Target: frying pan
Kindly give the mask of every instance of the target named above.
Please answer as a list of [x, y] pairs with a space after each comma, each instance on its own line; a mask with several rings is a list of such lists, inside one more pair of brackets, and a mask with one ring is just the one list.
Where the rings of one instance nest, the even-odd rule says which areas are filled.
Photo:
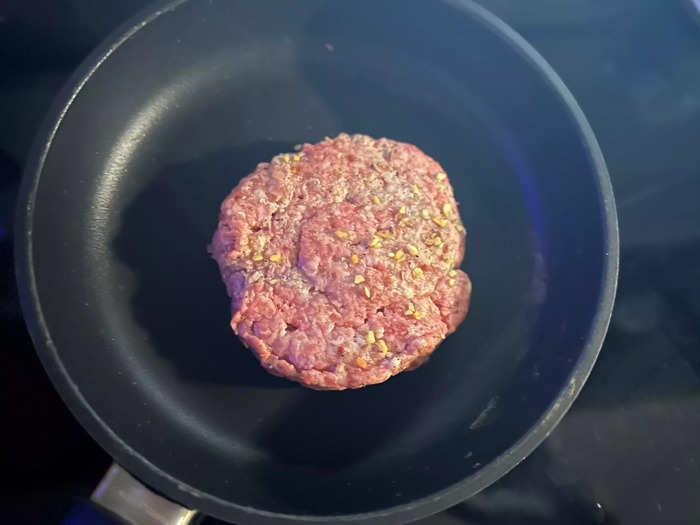
[[[539, 54], [504, 23], [472, 2], [280, 1], [180, 0], [154, 6], [129, 22], [87, 59], [58, 99], [37, 142], [23, 181], [17, 236], [17, 269], [23, 309], [41, 360], [63, 399], [84, 427], [119, 463], [92, 498], [103, 503], [115, 478], [137, 489], [142, 499], [182, 505], [236, 523], [330, 522], [395, 523], [424, 517], [468, 498], [512, 469], [549, 434], [577, 396], [599, 353], [612, 309], [618, 269], [617, 221], [610, 181], [595, 137], [571, 94]], [[242, 176], [275, 154], [345, 130], [412, 142], [440, 161], [450, 175], [469, 234], [465, 267], [474, 283], [471, 313], [426, 365], [376, 386], [341, 392], [316, 392], [265, 373], [229, 330], [229, 302], [206, 247], [216, 224], [219, 203]]]

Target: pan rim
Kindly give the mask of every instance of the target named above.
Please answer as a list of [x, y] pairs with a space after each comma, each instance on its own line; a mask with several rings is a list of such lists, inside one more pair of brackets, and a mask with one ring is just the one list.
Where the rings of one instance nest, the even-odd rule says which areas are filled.
[[17, 283], [22, 311], [38, 355], [60, 396], [83, 427], [116, 461], [148, 484], [182, 504], [222, 519], [260, 523], [281, 523], [296, 522], [341, 524], [362, 522], [389, 523], [412, 521], [443, 510], [468, 498], [487, 487], [519, 464], [551, 433], [575, 400], [592, 369], [602, 346], [612, 313], [619, 271], [619, 228], [612, 186], [602, 152], [591, 127], [573, 95], [547, 61], [518, 33], [495, 15], [471, 0], [444, 0], [450, 5], [473, 17], [513, 47], [545, 78], [572, 118], [591, 162], [600, 197], [606, 248], [600, 296], [588, 339], [574, 368], [550, 406], [521, 439], [476, 473], [438, 491], [413, 502], [366, 513], [325, 516], [283, 514], [240, 505], [200, 491], [186, 484], [159, 468], [123, 441], [96, 413], [66, 370], [46, 324], [39, 299], [33, 264], [33, 214], [37, 191], [46, 160], [56, 134], [74, 101], [93, 75], [116, 50], [139, 31], [164, 14], [175, 10], [191, 0], [166, 0], [147, 7], [135, 15], [107, 37], [82, 63], [57, 96], [35, 140], [25, 168], [19, 194], [15, 232], [15, 263]]

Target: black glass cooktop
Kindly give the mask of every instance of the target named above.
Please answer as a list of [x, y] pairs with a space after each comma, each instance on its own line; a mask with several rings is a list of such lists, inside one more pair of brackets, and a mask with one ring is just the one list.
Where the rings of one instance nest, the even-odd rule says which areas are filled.
[[[522, 33], [558, 71], [577, 98], [597, 134], [610, 169], [618, 205], [622, 245], [620, 286], [611, 328], [597, 364], [579, 399], [552, 435], [529, 458], [499, 482], [467, 502], [420, 522], [426, 524], [700, 524], [700, 193], [700, 17], [693, 16], [691, 0], [528, 0], [481, 0], [484, 4]], [[3, 419], [7, 421], [3, 435], [0, 499], [4, 522], [22, 524], [56, 523], [76, 498], [87, 497], [111, 460], [84, 432], [61, 404], [37, 360], [19, 312], [12, 265], [12, 223], [19, 178], [34, 132], [60, 86], [89, 51], [122, 21], [143, 6], [143, 0], [102, 1], [74, 0], [8, 0], [0, 3], [0, 335]]]

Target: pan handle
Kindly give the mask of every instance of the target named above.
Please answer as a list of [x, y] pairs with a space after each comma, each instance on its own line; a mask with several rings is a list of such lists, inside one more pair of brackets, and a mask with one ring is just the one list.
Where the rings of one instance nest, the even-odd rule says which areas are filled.
[[91, 501], [109, 511], [126, 522], [141, 525], [186, 525], [198, 523], [200, 516], [196, 511], [184, 507], [157, 494], [137, 480], [117, 464], [113, 463], [91, 496]]

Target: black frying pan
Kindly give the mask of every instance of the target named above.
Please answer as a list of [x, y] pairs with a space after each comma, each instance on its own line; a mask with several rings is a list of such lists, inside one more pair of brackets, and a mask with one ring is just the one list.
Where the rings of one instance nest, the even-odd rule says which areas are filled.
[[[89, 433], [124, 467], [145, 483], [183, 505], [241, 524], [291, 521], [350, 522], [400, 522], [428, 515], [475, 494], [514, 467], [550, 433], [582, 388], [599, 351], [611, 314], [618, 266], [618, 233], [613, 197], [603, 158], [590, 128], [569, 91], [539, 55], [505, 24], [469, 1], [432, 2], [191, 0], [166, 3], [135, 18], [86, 60], [56, 104], [26, 172], [18, 221], [17, 265], [24, 311], [40, 356], [60, 394]], [[265, 373], [229, 330], [229, 304], [214, 262], [205, 254], [221, 200], [243, 175], [276, 153], [344, 131], [365, 133], [414, 143], [441, 162], [450, 175], [469, 234], [465, 267], [474, 282], [472, 309], [464, 324], [442, 344], [428, 364], [375, 387], [343, 392], [316, 392]]]

